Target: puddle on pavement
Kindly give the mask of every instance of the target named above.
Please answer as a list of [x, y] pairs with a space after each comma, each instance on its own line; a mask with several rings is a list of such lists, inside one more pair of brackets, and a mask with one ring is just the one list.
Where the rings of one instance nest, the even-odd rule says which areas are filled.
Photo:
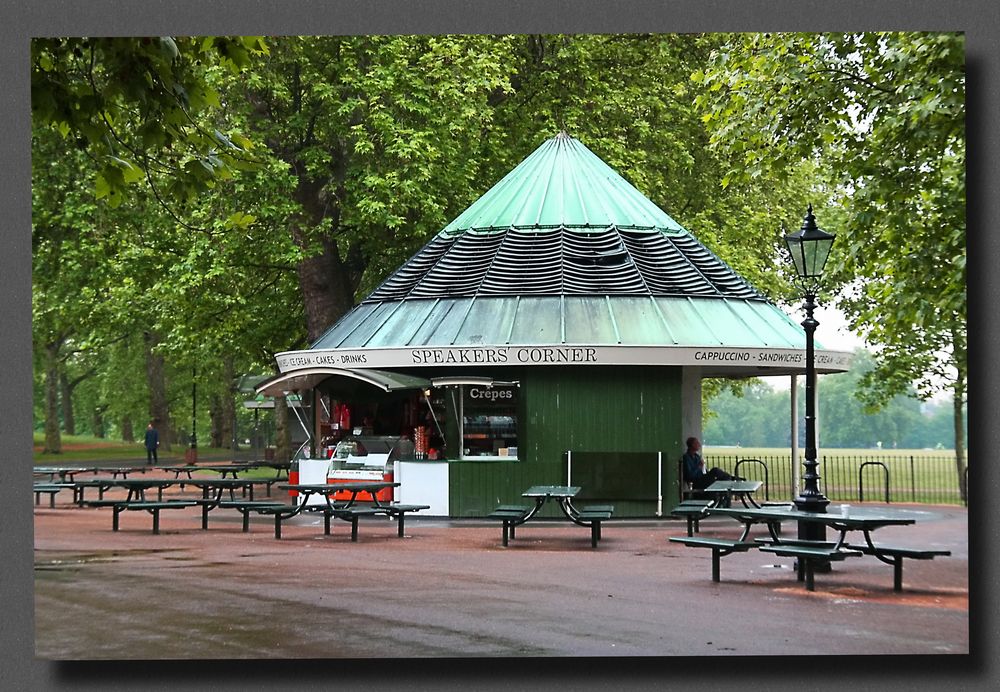
[[[117, 562], [121, 560], [163, 553], [177, 552], [173, 549], [139, 549], [135, 550], [123, 551], [118, 550], [87, 553], [45, 560], [36, 559], [34, 567], [35, 571], [43, 571], [72, 569], [84, 564]], [[182, 558], [169, 558], [165, 559], [184, 559]]]

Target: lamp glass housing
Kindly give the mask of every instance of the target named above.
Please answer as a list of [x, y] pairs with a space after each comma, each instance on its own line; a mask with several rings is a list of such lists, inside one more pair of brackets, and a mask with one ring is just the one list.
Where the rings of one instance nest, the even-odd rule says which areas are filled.
[[808, 212], [799, 231], [784, 237], [785, 242], [798, 276], [802, 279], [817, 279], [821, 277], [836, 236], [817, 228], [810, 204]]

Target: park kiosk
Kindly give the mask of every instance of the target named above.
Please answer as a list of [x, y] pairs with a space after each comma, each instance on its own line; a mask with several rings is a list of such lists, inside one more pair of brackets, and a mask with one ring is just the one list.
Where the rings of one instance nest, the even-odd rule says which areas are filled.
[[[688, 435], [700, 435], [702, 378], [801, 374], [805, 369], [804, 330], [693, 236], [576, 139], [562, 133], [544, 143], [432, 239], [308, 349], [277, 354], [278, 375], [256, 388], [260, 394], [312, 393], [317, 456], [340, 441], [359, 435], [397, 435], [407, 448], [396, 460], [397, 498], [418, 503], [433, 495], [435, 513], [454, 517], [487, 515], [497, 504], [516, 500], [525, 488], [539, 484], [580, 484], [583, 498], [615, 502], [615, 516], [655, 516], [678, 496], [677, 459]], [[817, 349], [817, 373], [847, 370], [850, 354]]]

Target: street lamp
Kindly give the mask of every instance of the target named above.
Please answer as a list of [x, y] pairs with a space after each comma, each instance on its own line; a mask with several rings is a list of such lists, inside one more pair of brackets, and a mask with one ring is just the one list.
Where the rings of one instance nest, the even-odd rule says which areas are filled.
[[196, 463], [198, 458], [196, 432], [196, 408], [197, 404], [196, 393], [196, 368], [192, 366], [192, 425], [190, 443], [190, 447], [185, 453], [185, 460], [187, 464], [192, 465]]
[[[814, 317], [815, 297], [835, 236], [818, 229], [810, 203], [800, 231], [783, 237], [799, 278], [805, 290], [805, 302], [806, 318], [801, 324], [805, 331], [806, 339], [806, 444], [803, 481], [805, 485], [794, 502], [798, 510], [810, 512], [825, 512], [829, 501], [818, 488], [819, 477], [816, 443], [815, 387], [816, 381], [814, 347], [814, 332], [819, 323]], [[822, 524], [808, 524], [799, 528], [800, 537], [822, 540], [825, 531]], [[819, 533], [818, 538], [810, 535], [815, 533]]]

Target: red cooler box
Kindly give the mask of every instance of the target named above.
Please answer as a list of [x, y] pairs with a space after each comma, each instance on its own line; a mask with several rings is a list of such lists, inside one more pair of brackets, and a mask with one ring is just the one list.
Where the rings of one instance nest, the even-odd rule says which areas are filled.
[[[393, 472], [388, 469], [336, 469], [329, 472], [327, 482], [332, 484], [369, 481], [380, 481], [393, 482]], [[377, 492], [375, 496], [379, 502], [391, 502], [393, 498], [393, 488], [389, 487]], [[332, 498], [336, 500], [350, 500], [352, 494], [348, 491], [337, 491]], [[361, 501], [372, 501], [371, 493], [364, 492], [357, 495], [357, 499]]]

